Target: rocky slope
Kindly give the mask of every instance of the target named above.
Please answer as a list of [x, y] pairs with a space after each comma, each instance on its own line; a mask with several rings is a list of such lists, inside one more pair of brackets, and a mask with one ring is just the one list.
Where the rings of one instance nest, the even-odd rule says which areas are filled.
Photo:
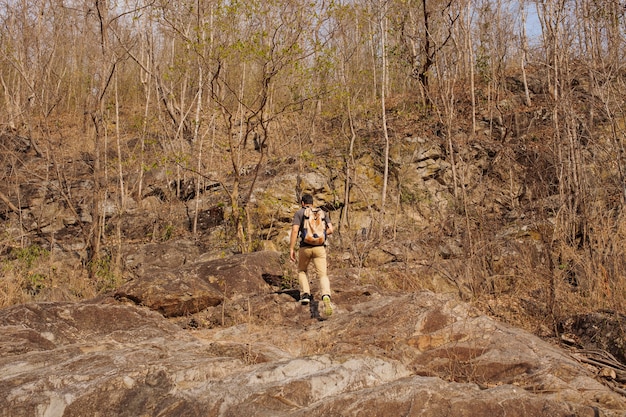
[[297, 303], [294, 289], [280, 287], [281, 265], [278, 252], [259, 252], [230, 258], [189, 263], [185, 268], [153, 270], [106, 297], [80, 302], [52, 302], [24, 304], [0, 310], [0, 415], [5, 416], [356, 416], [599, 416], [625, 416], [626, 398], [610, 387], [610, 376], [602, 377], [598, 368], [585, 362], [585, 353], [559, 348], [529, 333], [491, 319], [455, 296], [423, 291], [413, 293], [385, 291], [359, 277], [353, 269], [334, 271], [335, 312], [330, 318], [319, 314], [316, 301], [306, 308]]

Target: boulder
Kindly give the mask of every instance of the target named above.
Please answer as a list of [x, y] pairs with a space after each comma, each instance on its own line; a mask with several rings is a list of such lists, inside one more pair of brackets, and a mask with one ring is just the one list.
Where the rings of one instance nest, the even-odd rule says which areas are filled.
[[180, 251], [168, 253], [165, 246], [161, 248], [163, 267], [158, 267], [159, 263], [154, 261], [149, 268], [138, 268], [137, 276], [117, 289], [113, 295], [118, 299], [126, 299], [159, 312], [167, 317], [187, 316], [221, 304], [225, 298], [232, 299], [271, 291], [271, 282], [279, 286], [283, 271], [279, 252], [265, 251], [236, 255], [227, 258], [185, 263], [186, 255]]

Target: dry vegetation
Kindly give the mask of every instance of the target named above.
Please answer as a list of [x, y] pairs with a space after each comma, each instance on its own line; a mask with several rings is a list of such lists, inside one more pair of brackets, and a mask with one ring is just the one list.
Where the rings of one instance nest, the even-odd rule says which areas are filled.
[[[439, 143], [450, 166], [445, 182], [454, 198], [448, 210], [424, 228], [389, 220], [364, 241], [356, 239], [360, 232], [343, 228], [343, 246], [353, 248], [352, 266], [360, 268], [368, 252], [387, 242], [415, 240], [437, 260], [439, 243], [452, 239], [460, 243], [460, 262], [446, 265], [446, 273], [464, 278], [469, 290], [463, 293], [484, 310], [546, 336], [554, 333], [560, 317], [600, 310], [623, 314], [626, 308], [624, 137], [624, 12], [617, 2], [606, 1], [606, 14], [577, 14], [582, 10], [596, 10], [596, 4], [585, 0], [537, 5], [542, 37], [526, 38], [519, 12], [499, 3], [484, 1], [472, 7], [463, 2], [356, 2], [310, 11], [308, 2], [243, 2], [228, 8], [212, 2], [152, 2], [114, 5], [102, 0], [90, 2], [0, 3], [1, 155], [2, 159], [0, 217], [7, 225], [0, 242], [3, 278], [0, 282], [0, 306], [47, 298], [86, 298], [114, 287], [120, 282], [122, 234], [102, 208], [111, 200], [120, 215], [133, 204], [149, 204], [148, 175], [160, 171], [164, 183], [178, 184], [173, 193], [196, 192], [212, 184], [221, 184], [226, 192], [218, 196], [227, 211], [224, 246], [233, 251], [253, 251], [261, 239], [249, 196], [264, 172], [304, 171], [325, 163], [350, 182], [356, 158], [370, 154], [380, 178], [380, 195], [375, 197], [375, 214], [391, 219], [395, 206], [419, 208], [424, 197], [403, 189], [388, 149], [408, 133]], [[44, 244], [42, 229], [30, 228], [22, 217], [21, 194], [35, 180], [56, 186], [54, 197], [77, 212], [76, 237], [85, 242], [84, 255], [76, 265], [60, 265]], [[173, 208], [161, 205], [159, 228], [150, 233], [153, 241], [196, 236], [196, 231], [172, 228]], [[393, 289], [416, 290], [424, 287], [410, 267], [387, 271], [379, 283]], [[77, 200], [69, 183], [90, 180], [88, 203]]]

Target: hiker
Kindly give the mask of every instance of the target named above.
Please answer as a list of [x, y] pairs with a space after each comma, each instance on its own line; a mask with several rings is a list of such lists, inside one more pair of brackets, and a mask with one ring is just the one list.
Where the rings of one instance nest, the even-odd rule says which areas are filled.
[[300, 303], [305, 306], [311, 302], [311, 293], [307, 273], [308, 265], [312, 260], [319, 278], [320, 288], [325, 313], [328, 317], [332, 314], [331, 293], [329, 279], [327, 273], [326, 246], [326, 237], [334, 232], [328, 213], [318, 208], [313, 208], [313, 196], [306, 194], [301, 197], [301, 208], [294, 214], [290, 239], [290, 259], [296, 263], [296, 258], [294, 249], [299, 236], [300, 242], [298, 254], [298, 276], [301, 294]]

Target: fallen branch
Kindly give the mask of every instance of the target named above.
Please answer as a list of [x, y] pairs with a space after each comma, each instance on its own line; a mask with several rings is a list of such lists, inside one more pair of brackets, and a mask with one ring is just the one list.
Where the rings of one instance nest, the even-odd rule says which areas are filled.
[[610, 388], [621, 395], [626, 396], [626, 390], [617, 384], [626, 382], [626, 366], [616, 359], [613, 355], [608, 352], [599, 350], [584, 350], [580, 349], [573, 356], [579, 361], [596, 367], [599, 371], [598, 375], [602, 377], [601, 381]]
[[19, 213], [19, 209], [13, 204], [5, 194], [0, 191], [0, 200], [1, 200], [7, 205], [10, 210], [16, 213]]

